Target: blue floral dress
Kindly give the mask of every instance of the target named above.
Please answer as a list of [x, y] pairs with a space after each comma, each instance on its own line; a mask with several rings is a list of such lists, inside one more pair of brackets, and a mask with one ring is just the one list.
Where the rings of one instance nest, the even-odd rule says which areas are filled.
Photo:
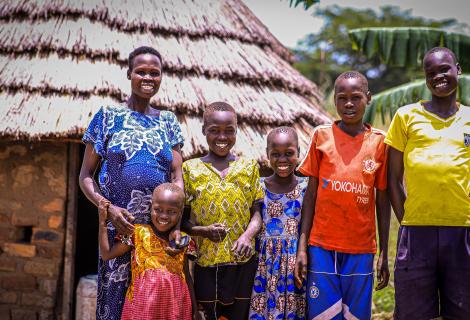
[[253, 286], [249, 319], [263, 320], [280, 319], [305, 319], [305, 286], [299, 290], [295, 285], [294, 272], [298, 240], [300, 228], [301, 208], [308, 180], [303, 178], [298, 178], [298, 183], [294, 190], [285, 194], [276, 194], [269, 191], [266, 187], [264, 179], [261, 180], [265, 195], [262, 211], [263, 224], [259, 239], [259, 263]]
[[[150, 223], [151, 196], [155, 187], [162, 183], [171, 181], [172, 147], [183, 144], [183, 139], [180, 127], [175, 115], [168, 111], [161, 111], [159, 115], [151, 116], [130, 110], [124, 105], [114, 107], [103, 107], [96, 113], [83, 137], [83, 142], [93, 145], [95, 152], [101, 157], [101, 168], [99, 173], [98, 182], [102, 194], [115, 205], [127, 209], [136, 218], [135, 223]], [[120, 319], [126, 291], [130, 281], [130, 252], [120, 257], [106, 261], [99, 259], [98, 272], [97, 319]], [[112, 224], [108, 221], [108, 239], [111, 245], [116, 237], [116, 231]]]

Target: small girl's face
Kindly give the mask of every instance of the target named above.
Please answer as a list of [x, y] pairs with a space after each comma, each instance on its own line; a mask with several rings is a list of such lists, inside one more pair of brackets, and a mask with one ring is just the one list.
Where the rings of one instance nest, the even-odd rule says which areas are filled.
[[203, 127], [203, 132], [206, 138], [210, 151], [220, 157], [224, 157], [228, 155], [230, 151], [233, 147], [236, 141], [237, 123], [236, 115], [232, 112], [228, 111], [215, 111], [209, 114]]
[[275, 174], [281, 177], [287, 177], [291, 175], [294, 171], [298, 163], [299, 158], [298, 149], [298, 142], [294, 135], [290, 134], [288, 133], [276, 133], [268, 140], [267, 145], [267, 155], [270, 165], [273, 170]]
[[178, 222], [181, 216], [182, 212], [182, 206], [181, 199], [176, 192], [172, 192], [171, 190], [163, 190], [158, 192], [153, 195], [152, 203], [151, 220], [153, 224], [157, 230], [162, 232], [166, 232], [174, 228], [174, 227]]

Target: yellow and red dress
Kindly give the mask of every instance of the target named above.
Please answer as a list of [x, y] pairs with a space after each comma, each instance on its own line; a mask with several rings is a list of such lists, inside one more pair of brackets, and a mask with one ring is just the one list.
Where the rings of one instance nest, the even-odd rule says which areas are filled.
[[186, 250], [174, 256], [168, 255], [163, 249], [168, 246], [168, 242], [156, 236], [150, 225], [136, 224], [134, 233], [131, 266], [132, 280], [127, 292], [121, 319], [129, 320], [133, 319], [144, 320], [162, 320], [173, 319], [192, 320], [192, 308], [190, 295], [185, 278], [184, 271], [184, 261]]

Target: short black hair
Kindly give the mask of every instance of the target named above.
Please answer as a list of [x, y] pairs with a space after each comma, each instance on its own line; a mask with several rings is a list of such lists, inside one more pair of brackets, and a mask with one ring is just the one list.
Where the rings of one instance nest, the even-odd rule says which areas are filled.
[[429, 55], [440, 52], [447, 53], [452, 57], [454, 63], [457, 64], [458, 62], [458, 61], [454, 52], [448, 48], [446, 47], [435, 47], [426, 52], [426, 53], [423, 58], [423, 65], [424, 67], [424, 62], [427, 58]]
[[173, 193], [176, 193], [178, 197], [178, 200], [182, 208], [184, 205], [185, 199], [185, 195], [182, 189], [177, 185], [173, 183], [162, 183], [155, 188], [153, 192], [153, 198], [157, 193], [165, 191], [169, 191]]
[[296, 131], [293, 127], [287, 126], [282, 126], [273, 129], [268, 133], [267, 138], [267, 145], [268, 149], [270, 145], [270, 141], [276, 136], [280, 134], [286, 134], [293, 138], [298, 146], [299, 146], [298, 135]]
[[336, 94], [336, 90], [337, 84], [340, 80], [345, 79], [357, 79], [361, 80], [362, 85], [361, 87], [364, 92], [365, 93], [369, 92], [368, 81], [366, 77], [361, 73], [357, 71], [351, 70], [353, 71], [347, 71], [340, 74], [336, 79], [334, 83], [335, 94]]
[[162, 58], [160, 53], [155, 49], [151, 47], [147, 46], [140, 46], [132, 51], [129, 55], [128, 60], [128, 70], [131, 71], [133, 67], [133, 63], [136, 56], [143, 54], [151, 54], [157, 56], [161, 64], [162, 64]]
[[209, 115], [217, 111], [223, 111], [232, 112], [235, 116], [236, 120], [237, 119], [237, 115], [235, 109], [229, 104], [225, 102], [219, 102], [214, 102], [210, 104], [204, 109], [203, 116], [203, 123], [205, 126]]

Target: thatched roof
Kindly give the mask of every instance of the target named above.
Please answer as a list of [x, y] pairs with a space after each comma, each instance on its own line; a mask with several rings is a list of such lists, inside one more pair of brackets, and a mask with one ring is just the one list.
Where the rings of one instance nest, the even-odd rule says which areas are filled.
[[35, 140], [42, 139], [79, 140], [93, 115], [101, 105], [115, 105], [124, 101], [130, 92], [130, 85], [125, 75], [128, 53], [137, 46], [148, 45], [155, 47], [162, 53], [164, 64], [164, 75], [160, 91], [152, 101], [153, 106], [174, 111], [181, 122], [187, 141], [183, 150], [185, 158], [202, 152], [206, 143], [200, 131], [202, 109], [209, 103], [220, 100], [232, 103], [240, 114], [241, 124], [236, 150], [247, 156], [262, 159], [264, 151], [264, 136], [273, 127], [279, 125], [294, 125], [300, 133], [302, 147], [307, 145], [312, 126], [331, 121], [329, 117], [320, 107], [321, 98], [315, 85], [290, 66], [291, 55], [240, 0], [139, 0], [82, 0], [22, 1], [8, 0], [0, 2], [0, 138]]

